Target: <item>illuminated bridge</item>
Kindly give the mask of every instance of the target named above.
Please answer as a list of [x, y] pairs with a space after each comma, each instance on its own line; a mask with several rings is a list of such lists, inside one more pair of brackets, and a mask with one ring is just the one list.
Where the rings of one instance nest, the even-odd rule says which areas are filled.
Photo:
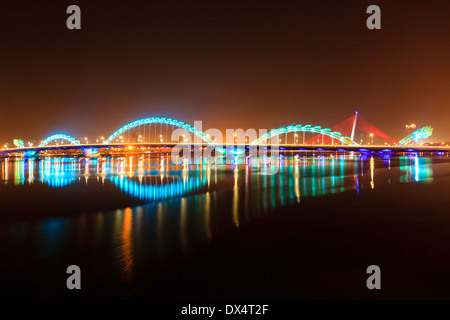
[[[319, 126], [297, 124], [270, 130], [258, 137], [249, 138], [235, 135], [234, 141], [221, 143], [224, 137], [215, 130], [209, 130], [203, 131], [196, 127], [178, 120], [160, 117], [150, 117], [137, 120], [122, 126], [105, 139], [91, 143], [80, 141], [70, 135], [62, 133], [56, 133], [42, 140], [39, 145], [26, 147], [15, 142], [17, 146], [10, 148], [3, 148], [0, 152], [5, 157], [13, 155], [29, 158], [55, 154], [79, 154], [85, 157], [90, 157], [100, 155], [106, 155], [111, 152], [166, 153], [172, 151], [175, 146], [192, 150], [209, 148], [219, 154], [231, 156], [242, 155], [253, 149], [263, 150], [275, 148], [281, 152], [322, 151], [345, 152], [430, 152], [449, 153], [449, 146], [422, 146], [416, 144], [421, 140], [431, 136], [433, 129], [427, 126], [417, 130], [398, 142], [382, 132], [376, 135], [390, 140], [390, 144], [378, 145], [372, 143], [364, 144], [356, 142], [354, 138], [358, 115], [357, 113], [336, 127], [331, 128], [323, 128]], [[379, 132], [377, 128], [368, 124], [370, 131]], [[351, 128], [345, 128], [345, 124], [351, 124]], [[336, 131], [337, 127], [342, 131]]]

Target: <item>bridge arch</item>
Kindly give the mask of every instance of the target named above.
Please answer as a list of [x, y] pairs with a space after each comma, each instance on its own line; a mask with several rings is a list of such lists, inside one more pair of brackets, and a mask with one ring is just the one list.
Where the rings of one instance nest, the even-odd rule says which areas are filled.
[[70, 144], [74, 145], [78, 145], [80, 144], [79, 140], [78, 140], [71, 136], [66, 134], [58, 133], [59, 134], [54, 134], [50, 136], [43, 140], [39, 147], [43, 147], [46, 146], [52, 142], [52, 141], [63, 140], [70, 142]]
[[169, 118], [157, 117], [146, 117], [148, 118], [143, 118], [129, 123], [123, 126], [117, 130], [103, 142], [106, 143], [111, 143], [126, 132], [142, 125], [153, 124], [163, 124], [170, 125], [184, 129], [199, 137], [203, 140], [208, 143], [215, 143], [212, 139], [202, 131], [192, 126], [181, 121]]
[[343, 144], [352, 145], [359, 145], [349, 137], [343, 136], [340, 132], [332, 131], [330, 129], [319, 126], [305, 125], [299, 124], [297, 125], [292, 125], [285, 127], [281, 127], [277, 129], [274, 129], [269, 132], [262, 135], [257, 139], [256, 139], [250, 144], [257, 145], [261, 144], [265, 141], [269, 139], [274, 136], [277, 136], [281, 134], [287, 134], [291, 132], [295, 133], [298, 132], [309, 132], [321, 135], [330, 137], [339, 141]]

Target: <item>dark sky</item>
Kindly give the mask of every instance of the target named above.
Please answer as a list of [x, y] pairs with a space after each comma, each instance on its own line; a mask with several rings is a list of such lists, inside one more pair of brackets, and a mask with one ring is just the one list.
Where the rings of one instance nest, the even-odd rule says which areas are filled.
[[[275, 1], [214, 0], [202, 1], [56, 1], [9, 1], [0, 5], [0, 142], [10, 142], [14, 138], [39, 140], [53, 133], [62, 131], [76, 137], [108, 135], [124, 124], [144, 116], [165, 116], [191, 123], [195, 120], [203, 120], [203, 128], [273, 128], [294, 123], [312, 124], [330, 127], [349, 117], [357, 110], [366, 119], [397, 139], [405, 136], [404, 124], [411, 122], [435, 127], [434, 140], [450, 140], [450, 1], [349, 0], [331, 1], [314, 0], [289, 2]], [[71, 31], [66, 28], [66, 7], [75, 3], [81, 7], [82, 30]], [[380, 5], [382, 13], [382, 30], [366, 29], [366, 8], [372, 4]]]

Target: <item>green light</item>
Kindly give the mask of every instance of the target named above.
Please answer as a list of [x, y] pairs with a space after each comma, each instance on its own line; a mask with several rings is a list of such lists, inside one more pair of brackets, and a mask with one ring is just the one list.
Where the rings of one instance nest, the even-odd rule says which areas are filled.
[[14, 139], [13, 142], [15, 146], [19, 148], [23, 148], [24, 146], [24, 141], [20, 139]]
[[416, 143], [421, 140], [425, 139], [431, 136], [433, 132], [433, 128], [430, 126], [426, 126], [422, 128], [415, 131], [401, 140], [398, 144], [399, 145], [407, 145], [411, 143]]
[[333, 138], [345, 144], [352, 145], [359, 145], [348, 137], [343, 136], [340, 132], [334, 132], [327, 128], [322, 129], [321, 126], [317, 126], [313, 127], [310, 125], [304, 125], [300, 124], [295, 126], [291, 125], [286, 128], [285, 127], [281, 127], [277, 129], [274, 129], [269, 132], [262, 135], [257, 139], [250, 143], [250, 145], [256, 145], [260, 144], [264, 141], [269, 139], [274, 136], [278, 136], [280, 134], [291, 132], [310, 132], [318, 134], [322, 134]]

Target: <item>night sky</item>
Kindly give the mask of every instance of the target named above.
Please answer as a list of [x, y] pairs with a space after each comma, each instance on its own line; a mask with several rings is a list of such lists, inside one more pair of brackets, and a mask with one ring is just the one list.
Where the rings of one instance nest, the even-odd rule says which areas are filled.
[[[40, 140], [53, 133], [62, 132], [78, 137], [107, 136], [122, 125], [145, 116], [160, 116], [169, 117], [193, 124], [193, 120], [203, 120], [203, 129], [212, 128], [274, 128], [295, 123], [310, 124], [331, 127], [349, 117], [357, 110], [366, 119], [393, 137], [400, 139], [405, 136], [405, 123], [414, 122], [419, 126], [430, 125], [435, 129], [432, 141], [450, 140], [450, 1], [351, 0], [331, 1], [209, 1], [56, 1], [9, 1], [0, 5], [0, 143], [11, 142], [15, 138]], [[81, 7], [82, 30], [67, 30], [66, 25], [66, 8], [73, 3]], [[367, 30], [366, 25], [366, 8], [373, 3], [381, 7], [382, 30]]]

